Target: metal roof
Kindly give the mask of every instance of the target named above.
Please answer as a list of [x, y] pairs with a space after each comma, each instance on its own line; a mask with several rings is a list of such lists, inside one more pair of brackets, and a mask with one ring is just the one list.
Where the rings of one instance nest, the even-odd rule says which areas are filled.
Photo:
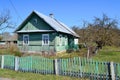
[[[71, 29], [61, 22], [57, 20], [54, 18], [44, 15], [43, 14], [36, 11], [33, 11], [28, 17], [32, 14], [35, 13], [36, 14], [48, 24], [55, 30], [58, 32], [62, 32], [65, 33], [70, 34], [76, 37], [79, 37], [79, 35], [78, 35]], [[20, 25], [17, 30], [16, 28], [16, 32], [17, 31], [20, 29]], [[26, 20], [25, 19], [25, 21], [26, 21]], [[24, 21], [23, 22], [24, 24]], [[22, 25], [22, 24], [21, 23], [21, 25]]]

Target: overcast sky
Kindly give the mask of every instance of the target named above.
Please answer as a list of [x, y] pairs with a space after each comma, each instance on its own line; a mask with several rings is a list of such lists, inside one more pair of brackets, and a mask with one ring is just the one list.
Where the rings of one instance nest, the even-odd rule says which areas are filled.
[[[10, 14], [12, 18], [11, 20], [15, 23], [17, 28], [23, 20], [34, 10], [35, 10], [46, 15], [50, 15], [48, 14], [53, 13], [55, 18], [58, 20], [59, 20], [70, 27], [75, 25], [80, 26], [82, 26], [83, 20], [85, 20], [89, 22], [91, 22], [95, 16], [97, 17], [101, 17], [103, 13], [107, 14], [110, 18], [115, 18], [119, 20], [120, 20], [120, 0], [0, 0], [0, 11], [2, 11], [6, 9], [8, 9], [10, 10]], [[15, 30], [9, 30], [9, 32], [13, 32]]]

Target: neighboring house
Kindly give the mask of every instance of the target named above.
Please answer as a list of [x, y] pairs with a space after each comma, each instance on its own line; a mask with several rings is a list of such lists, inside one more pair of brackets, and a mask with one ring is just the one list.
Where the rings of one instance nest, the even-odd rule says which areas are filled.
[[48, 16], [46, 16], [36, 11], [33, 11], [22, 23], [15, 31], [18, 35], [18, 46], [21, 52], [22, 51], [34, 52], [51, 51], [58, 52], [65, 51], [69, 49], [75, 49], [78, 47], [74, 45], [76, 44], [77, 46], [77, 42], [73, 42], [75, 41], [78, 41], [79, 36], [72, 30], [66, 26], [66, 25], [61, 22], [56, 20], [53, 16], [53, 14], [51, 14]]
[[3, 48], [7, 48], [13, 45], [17, 45], [17, 37], [14, 35], [10, 36], [12, 35], [7, 36], [3, 35], [3, 37], [1, 41], [0, 42], [0, 49]]

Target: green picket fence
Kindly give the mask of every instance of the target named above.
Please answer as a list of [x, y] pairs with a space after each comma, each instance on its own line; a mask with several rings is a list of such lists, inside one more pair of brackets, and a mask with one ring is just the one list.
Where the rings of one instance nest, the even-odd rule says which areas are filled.
[[115, 72], [116, 80], [120, 80], [120, 63], [114, 63]]
[[0, 57], [0, 65], [1, 67], [2, 56], [1, 54]]
[[15, 68], [15, 56], [11, 55], [4, 55], [4, 68], [13, 69]]
[[54, 73], [53, 60], [54, 59], [49, 59], [41, 57], [33, 56], [29, 56], [27, 57], [23, 57], [19, 58], [19, 70], [22, 71], [26, 71], [24, 72], [28, 71], [26, 72], [33, 72], [38, 73], [49, 74], [47, 73], [53, 74]]
[[[36, 73], [49, 74], [54, 74], [54, 68], [53, 59], [50, 59], [37, 56], [28, 56], [26, 57], [21, 57], [17, 59], [19, 59], [19, 63], [18, 66], [19, 64], [18, 70], [24, 72], [32, 72]], [[4, 68], [7, 69], [13, 69], [14, 71], [15, 67], [15, 56], [9, 55], [4, 55]], [[0, 65], [1, 67], [1, 63], [2, 57], [0, 54]]]
[[108, 63], [106, 62], [101, 62], [95, 61], [91, 59], [87, 60], [86, 58], [74, 57], [75, 58], [61, 59], [60, 62], [61, 66], [60, 70], [61, 68], [60, 72], [61, 70], [60, 74], [63, 75], [67, 75], [81, 77], [96, 77], [98, 78], [103, 77], [101, 78], [105, 77], [103, 78], [109, 78], [108, 71], [109, 73], [108, 68]]
[[[56, 63], [54, 59], [51, 59], [38, 56], [29, 56], [25, 57], [18, 57], [18, 71], [27, 72], [31, 72], [45, 74], [54, 74], [57, 72], [54, 70], [57, 70], [59, 75], [72, 76], [77, 77], [81, 77], [90, 78], [92, 80], [98, 80], [100, 79], [105, 80], [103, 79], [109, 80], [111, 76], [110, 75], [110, 62], [95, 61], [95, 60], [83, 58], [78, 57], [63, 59], [56, 59], [57, 61], [57, 63]], [[11, 55], [4, 55], [4, 68], [11, 69], [15, 69], [16, 61], [16, 57]], [[120, 80], [120, 64], [118, 63], [114, 63], [114, 68], [116, 80]], [[0, 57], [0, 65], [1, 67], [2, 58], [1, 54]], [[56, 66], [57, 65], [57, 68]]]

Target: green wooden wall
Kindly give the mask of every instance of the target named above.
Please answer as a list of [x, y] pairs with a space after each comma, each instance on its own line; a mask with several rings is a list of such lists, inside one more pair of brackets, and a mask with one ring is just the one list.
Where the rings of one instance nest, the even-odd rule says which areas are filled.
[[[19, 49], [22, 51], [28, 50], [29, 51], [38, 51], [36, 52], [40, 51], [47, 50], [47, 51], [54, 50], [58, 52], [59, 51], [66, 51], [68, 48], [68, 36], [65, 34], [51, 33], [26, 33], [22, 34], [24, 33], [19, 33], [18, 40], [19, 40], [18, 43]], [[42, 34], [49, 34], [49, 46], [42, 46]], [[28, 46], [24, 46], [23, 43], [23, 35], [27, 35], [25, 34], [29, 35], [29, 45]], [[61, 43], [62, 43], [60, 46], [60, 34], [61, 36]]]
[[27, 18], [27, 20], [23, 25], [21, 29], [18, 31], [25, 30], [53, 30], [53, 28], [51, 27], [40, 18], [36, 15], [33, 14], [28, 20]]
[[[58, 33], [56, 37], [56, 51], [66, 51], [68, 47], [68, 35], [66, 34]], [[61, 37], [61, 43], [60, 40], [60, 35]]]
[[[55, 37], [56, 37], [54, 33], [27, 33], [29, 36], [29, 45], [28, 46], [24, 46], [23, 43], [23, 35], [26, 35], [24, 34], [19, 34], [18, 38], [19, 42], [18, 40], [18, 45], [20, 49], [20, 50], [24, 51], [22, 50], [35, 51], [49, 50], [54, 50], [55, 48], [54, 44], [55, 46]], [[49, 34], [49, 46], [42, 46], [42, 34]]]

